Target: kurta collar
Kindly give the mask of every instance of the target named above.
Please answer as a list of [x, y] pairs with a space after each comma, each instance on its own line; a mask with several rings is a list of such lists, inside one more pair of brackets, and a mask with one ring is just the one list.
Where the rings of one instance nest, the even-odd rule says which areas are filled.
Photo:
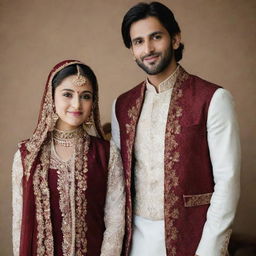
[[147, 90], [155, 92], [155, 93], [160, 93], [170, 89], [173, 87], [177, 79], [178, 73], [179, 75], [180, 65], [178, 65], [175, 71], [168, 77], [157, 86], [158, 88], [158, 92], [156, 90], [155, 86], [151, 84], [149, 80], [147, 78], [146, 80], [146, 84]]

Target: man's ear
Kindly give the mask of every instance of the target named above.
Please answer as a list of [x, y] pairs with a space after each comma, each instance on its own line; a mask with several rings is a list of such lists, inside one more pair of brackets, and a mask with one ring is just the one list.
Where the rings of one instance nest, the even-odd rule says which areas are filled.
[[132, 46], [129, 47], [131, 48], [129, 48], [131, 53], [134, 60], [136, 60], [136, 58], [135, 58]]
[[175, 34], [172, 38], [172, 45], [174, 50], [178, 49], [180, 45], [181, 41], [181, 33], [179, 33]]

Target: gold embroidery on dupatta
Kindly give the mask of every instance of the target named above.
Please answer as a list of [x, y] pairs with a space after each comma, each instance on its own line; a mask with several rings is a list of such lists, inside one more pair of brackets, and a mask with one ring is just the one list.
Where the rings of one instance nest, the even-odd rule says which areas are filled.
[[188, 78], [188, 74], [180, 66], [180, 72], [177, 78], [172, 94], [168, 115], [166, 128], [165, 147], [165, 158], [164, 162], [165, 168], [165, 181], [164, 206], [165, 222], [166, 240], [166, 244], [168, 255], [173, 256], [177, 255], [177, 250], [173, 242], [173, 241], [177, 240], [178, 232], [177, 228], [175, 226], [175, 222], [179, 217], [179, 211], [176, 205], [179, 199], [175, 192], [175, 188], [179, 185], [179, 180], [174, 166], [179, 161], [180, 155], [177, 150], [178, 144], [175, 139], [176, 135], [180, 134], [181, 128], [179, 120], [182, 115], [182, 108], [179, 106], [178, 101], [183, 95], [182, 90], [180, 87], [183, 82]]
[[189, 195], [183, 195], [184, 202], [184, 206], [187, 207], [191, 207], [196, 206], [205, 205], [209, 204], [212, 196], [212, 193], [204, 193], [206, 194]]
[[75, 224], [76, 228], [76, 256], [84, 256], [87, 251], [87, 238], [86, 240], [87, 225], [85, 219], [87, 212], [87, 202], [85, 192], [87, 188], [87, 177], [88, 167], [87, 165], [88, 161], [87, 154], [89, 147], [89, 136], [85, 137], [87, 138], [82, 138], [78, 139], [75, 162], [75, 166], [76, 172], [75, 170], [76, 190], [75, 198], [76, 206], [76, 220]]
[[[40, 163], [36, 168], [33, 178], [33, 184], [36, 208], [37, 230], [38, 234], [37, 239], [37, 255], [53, 256], [54, 250], [52, 230], [50, 208], [50, 193], [48, 185], [48, 172], [50, 165], [50, 144], [48, 141], [48, 132], [52, 131], [56, 122], [53, 104], [52, 89], [52, 79], [59, 71], [68, 66], [75, 64], [84, 64], [79, 61], [68, 61], [56, 66], [50, 74], [48, 78], [44, 94], [38, 122], [36, 129], [29, 141], [25, 143], [26, 150], [28, 151], [24, 160], [24, 173], [28, 181], [30, 174], [31, 168], [38, 154], [40, 153]], [[87, 242], [86, 237], [87, 225], [85, 221], [86, 211], [86, 204], [85, 191], [87, 187], [86, 176], [87, 170], [87, 153], [89, 146], [89, 136], [85, 133], [85, 138], [84, 135], [78, 141], [75, 158], [74, 177], [73, 196], [74, 200], [71, 200], [72, 222], [72, 243], [70, 249], [72, 256], [76, 246], [77, 249], [76, 256], [83, 255], [87, 252]], [[98, 87], [95, 91], [95, 99], [94, 118], [95, 128], [99, 136], [102, 136], [99, 118], [98, 99]], [[70, 241], [68, 237], [71, 231], [62, 229], [65, 241]], [[69, 251], [68, 246], [62, 249], [64, 252]]]
[[33, 179], [33, 183], [35, 198], [36, 209], [37, 231], [38, 232], [37, 237], [37, 255], [53, 256], [54, 249], [53, 242], [52, 229], [50, 211], [50, 194], [48, 184], [48, 172], [50, 160], [50, 142], [43, 146], [43, 152], [40, 158], [40, 163], [37, 167]]
[[[145, 84], [146, 83], [144, 83], [141, 88], [140, 96], [136, 101], [135, 105], [131, 107], [128, 111], [128, 116], [129, 120], [126, 126], [127, 140], [126, 138], [127, 154], [128, 158], [127, 161], [129, 166], [128, 167], [129, 173], [127, 173], [127, 176], [125, 180], [126, 186], [126, 187], [130, 188], [131, 186], [131, 175], [132, 153], [135, 136], [136, 130], [136, 125], [140, 112], [144, 96]], [[131, 210], [132, 206], [131, 196], [127, 197], [129, 207], [126, 207], [126, 217], [127, 215], [126, 223], [128, 230], [127, 237], [128, 235], [128, 242], [125, 249], [126, 255], [128, 255], [130, 240], [131, 242], [132, 229], [131, 231], [132, 221], [132, 214]]]
[[[59, 67], [53, 72], [51, 74], [47, 82], [46, 89], [46, 93], [44, 97], [44, 101], [42, 103], [42, 110], [41, 108], [38, 124], [36, 129], [34, 133], [30, 139], [28, 143], [26, 143], [26, 147], [29, 152], [27, 154], [25, 158], [25, 174], [27, 178], [29, 177], [31, 168], [36, 156], [38, 153], [44, 140], [46, 139], [48, 131], [50, 131], [54, 128], [55, 124], [53, 121], [54, 119], [53, 117], [54, 113], [52, 93], [52, 88], [51, 86], [52, 80], [56, 73], [57, 73], [64, 68], [73, 64], [78, 64], [82, 63], [78, 61], [73, 61], [71, 62], [67, 62], [62, 65]], [[55, 122], [57, 121], [56, 119]]]

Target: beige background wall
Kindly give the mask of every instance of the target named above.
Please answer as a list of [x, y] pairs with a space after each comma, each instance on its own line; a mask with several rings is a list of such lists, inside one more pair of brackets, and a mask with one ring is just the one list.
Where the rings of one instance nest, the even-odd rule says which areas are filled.
[[[144, 74], [134, 64], [129, 51], [123, 46], [120, 31], [120, 23], [125, 12], [138, 1], [130, 0], [110, 0], [104, 1], [92, 0], [53, 0], [16, 1], [0, 0], [0, 35], [1, 39], [0, 56], [1, 61], [0, 76], [0, 125], [1, 129], [0, 140], [0, 255], [5, 256], [11, 255], [11, 165], [17, 142], [30, 136], [35, 126], [43, 88], [48, 74], [53, 65], [61, 60], [69, 58], [79, 59], [90, 65], [94, 70], [98, 78], [100, 86], [100, 99], [102, 119], [103, 123], [110, 120], [111, 104], [114, 98], [124, 91], [135, 85], [144, 78]], [[190, 72], [197, 74], [206, 79], [219, 84], [231, 91], [234, 96], [241, 128], [241, 136], [243, 155], [242, 178], [242, 195], [235, 224], [234, 231], [251, 237], [256, 236], [256, 215], [255, 128], [255, 86], [256, 4], [255, 0], [175, 0], [162, 2], [172, 8], [180, 25], [185, 46], [184, 60], [180, 63]]]

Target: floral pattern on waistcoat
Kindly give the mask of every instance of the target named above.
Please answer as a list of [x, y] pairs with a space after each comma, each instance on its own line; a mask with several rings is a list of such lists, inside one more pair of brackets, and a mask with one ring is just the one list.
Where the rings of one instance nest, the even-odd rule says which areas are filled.
[[[210, 198], [213, 191], [212, 169], [207, 142], [207, 136], [206, 123], [209, 104], [214, 93], [220, 87], [195, 76], [189, 74], [180, 66], [179, 73], [172, 92], [168, 113], [165, 135], [164, 170], [164, 212], [165, 234], [166, 255], [173, 256], [194, 255], [200, 239], [205, 221]], [[116, 115], [120, 130], [120, 136], [121, 152], [126, 183], [126, 230], [123, 255], [128, 256], [131, 247], [132, 233], [132, 184], [134, 157], [134, 143], [136, 134], [136, 130], [145, 95], [145, 83], [141, 83], [132, 89], [119, 96], [116, 102]], [[201, 153], [205, 160], [203, 166], [190, 156], [189, 162], [182, 161], [187, 157], [188, 146], [191, 142], [194, 146], [196, 142], [203, 149]], [[191, 170], [200, 174], [200, 180], [203, 180], [198, 189], [195, 184], [189, 185], [190, 181], [186, 172], [186, 170]], [[193, 233], [187, 236], [186, 230]], [[189, 140], [184, 144], [184, 138]], [[201, 133], [195, 133], [199, 129]], [[190, 212], [194, 215], [190, 218]], [[192, 124], [194, 129], [190, 129]], [[193, 170], [193, 165], [197, 168]], [[193, 111], [192, 116], [190, 111]]]
[[[126, 124], [126, 133], [127, 135], [126, 144], [128, 155], [127, 153], [128, 157], [127, 161], [128, 163], [127, 170], [131, 170], [132, 166], [132, 153], [134, 144], [136, 129], [137, 122], [139, 118], [139, 114], [140, 114], [144, 97], [145, 87], [145, 83], [143, 83], [141, 87], [140, 95], [137, 99], [135, 105], [131, 107], [128, 111], [128, 121]], [[126, 207], [126, 220], [127, 232], [128, 236], [127, 238], [129, 242], [127, 244], [126, 242], [125, 250], [125, 254], [128, 255], [129, 253], [129, 244], [131, 243], [132, 229], [132, 202], [131, 195], [128, 195], [126, 205], [128, 205], [128, 207]], [[125, 186], [130, 189], [129, 190], [130, 192], [131, 184], [131, 171], [126, 173], [125, 182]]]
[[168, 115], [166, 128], [165, 143], [165, 156], [164, 160], [165, 170], [164, 198], [164, 202], [165, 225], [166, 245], [167, 255], [175, 256], [177, 252], [176, 248], [172, 242], [176, 240], [178, 235], [178, 231], [175, 226], [175, 222], [179, 217], [179, 211], [176, 205], [179, 199], [175, 192], [175, 187], [179, 186], [179, 180], [176, 173], [175, 167], [175, 163], [179, 162], [180, 153], [176, 150], [178, 145], [175, 139], [176, 135], [180, 134], [181, 127], [179, 121], [179, 120], [182, 115], [182, 108], [179, 106], [178, 101], [182, 96], [182, 92], [181, 85], [189, 76], [184, 69], [180, 68], [180, 73], [174, 86], [171, 99]]
[[194, 195], [183, 195], [184, 206], [186, 207], [190, 207], [204, 205], [210, 204], [210, 201], [213, 193], [204, 193], [206, 194]]

